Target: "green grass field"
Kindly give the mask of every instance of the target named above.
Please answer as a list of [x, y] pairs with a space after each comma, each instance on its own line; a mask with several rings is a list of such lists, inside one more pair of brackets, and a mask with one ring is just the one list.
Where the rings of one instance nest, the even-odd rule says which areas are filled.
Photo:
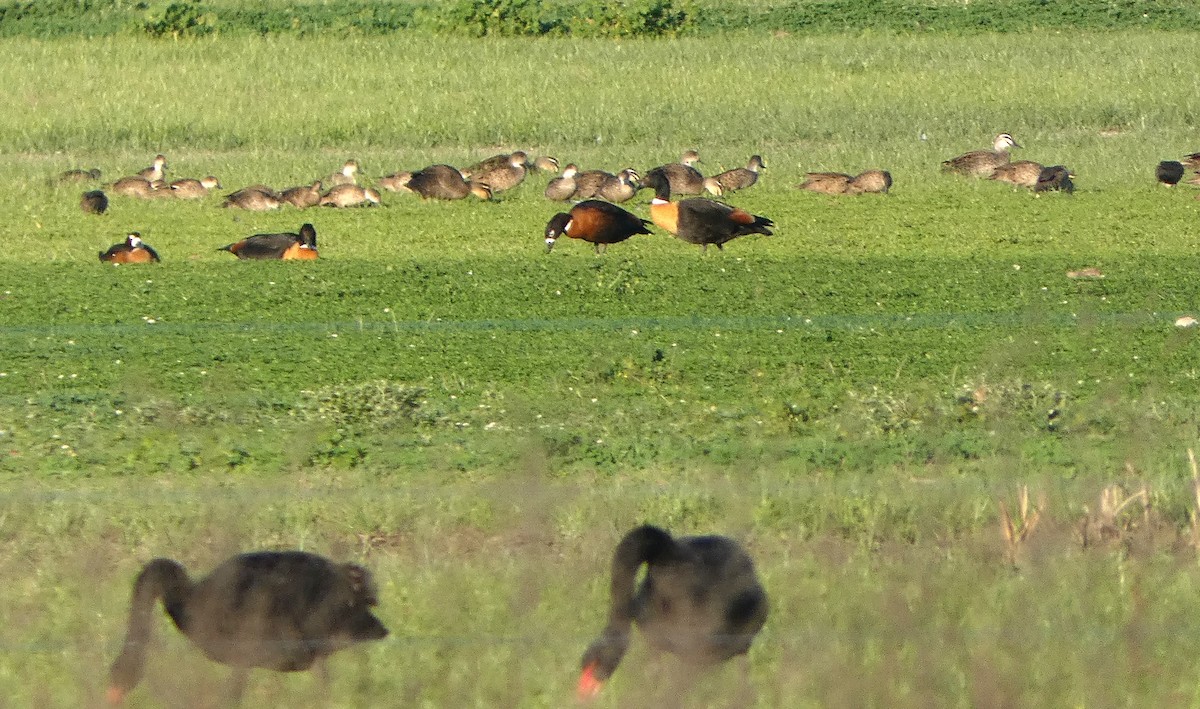
[[[1174, 327], [1177, 316], [1199, 313], [1193, 188], [1157, 186], [1153, 165], [1198, 150], [1191, 34], [1131, 32], [944, 35], [721, 36], [662, 41], [281, 37], [162, 42], [127, 37], [4, 41], [0, 77], [8, 96], [0, 132], [0, 568], [3, 572], [0, 693], [11, 706], [96, 706], [122, 635], [132, 577], [149, 558], [172, 555], [199, 574], [242, 549], [301, 548], [366, 564], [377, 574], [388, 640], [334, 658], [331, 706], [568, 706], [580, 653], [602, 625], [611, 548], [629, 527], [650, 521], [680, 533], [720, 532], [746, 541], [773, 601], [771, 615], [749, 658], [758, 707], [1196, 706], [1198, 570], [1191, 522], [1196, 505], [1188, 459], [1200, 418], [1194, 330]], [[728, 201], [776, 221], [775, 237], [746, 236], [708, 254], [658, 231], [594, 255], [589, 245], [565, 240], [547, 255], [541, 230], [560, 206], [543, 200], [544, 174], [491, 202], [430, 203], [386, 192], [382, 208], [257, 214], [221, 209], [219, 195], [197, 203], [113, 198], [107, 216], [81, 214], [78, 188], [47, 183], [67, 167], [100, 167], [107, 183], [166, 153], [172, 177], [218, 175], [227, 192], [250, 183], [306, 184], [356, 157], [370, 178], [442, 161], [458, 165], [516, 147], [589, 168], [652, 167], [697, 147], [710, 174], [762, 153], [769, 165], [758, 185]], [[156, 650], [130, 706], [214, 706], [226, 678], [159, 617]], [[1003, 130], [1024, 144], [1015, 157], [1068, 165], [1077, 174], [1075, 195], [1041, 195], [939, 173], [941, 160], [988, 143]], [[294, 230], [307, 220], [320, 232], [321, 260], [299, 264], [239, 262], [216, 248], [254, 232]], [[892, 194], [836, 199], [795, 190], [806, 170], [890, 169]], [[600, 706], [652, 705], [659, 680], [637, 640]], [[246, 706], [319, 706], [312, 677], [255, 674]], [[1001, 535], [1001, 500], [1012, 510], [1025, 483], [1044, 512], [1012, 566]], [[101, 266], [95, 254], [135, 229], [164, 257], [159, 266]], [[732, 667], [704, 680], [683, 705], [728, 707], [738, 681]], [[1146, 499], [1114, 511], [1100, 497], [1113, 484], [1118, 503], [1146, 488]], [[1104, 279], [1068, 279], [1083, 267], [1100, 268]], [[626, 206], [646, 217], [648, 193]]]

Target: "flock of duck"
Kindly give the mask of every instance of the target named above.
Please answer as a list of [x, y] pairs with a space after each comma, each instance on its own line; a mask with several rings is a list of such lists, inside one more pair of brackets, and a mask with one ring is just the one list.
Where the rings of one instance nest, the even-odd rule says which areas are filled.
[[[521, 184], [532, 171], [558, 173], [543, 189], [547, 200], [574, 203], [570, 210], [553, 215], [543, 232], [548, 251], [562, 235], [592, 243], [598, 253], [635, 235], [652, 233], [646, 228], [653, 224], [688, 243], [721, 249], [729, 240], [748, 234], [772, 235], [773, 220], [731, 206], [722, 200], [732, 193], [754, 186], [766, 164], [761, 155], [753, 155], [746, 165], [705, 177], [696, 166], [701, 157], [696, 150], [686, 150], [677, 162], [652, 167], [644, 174], [629, 166], [614, 173], [598, 169], [582, 170], [573, 162], [560, 169], [557, 159], [545, 155], [532, 160], [524, 150], [496, 155], [464, 168], [438, 163], [418, 170], [393, 173], [377, 180], [377, 188], [359, 184], [357, 160], [347, 160], [340, 170], [311, 183], [280, 190], [261, 184], [247, 186], [223, 196], [222, 207], [255, 211], [277, 210], [286, 204], [297, 208], [374, 206], [382, 203], [379, 190], [419, 195], [422, 199], [457, 200], [473, 196], [486, 201]], [[1045, 165], [1029, 160], [1011, 161], [1010, 148], [1021, 147], [1009, 133], [1000, 133], [990, 149], [974, 150], [942, 162], [943, 171], [1006, 182], [1038, 192], [1074, 190], [1071, 173], [1064, 165]], [[114, 194], [146, 199], [201, 199], [222, 186], [215, 176], [166, 181], [166, 156], [158, 155], [149, 167], [108, 185]], [[221, 248], [242, 259], [312, 259], [318, 256], [315, 227], [306, 223], [299, 233], [256, 234]], [[833, 195], [886, 194], [894, 184], [887, 170], [871, 169], [859, 173], [809, 172], [797, 189]], [[102, 261], [119, 263], [156, 262], [160, 257], [134, 232], [99, 256]], [[619, 206], [644, 188], [654, 192], [647, 221]], [[79, 205], [85, 213], [101, 214], [108, 209], [109, 199], [102, 189], [84, 192]], [[1159, 180], [1173, 184], [1182, 178], [1183, 163], [1165, 162], [1158, 167]], [[62, 174], [59, 181], [99, 180], [99, 170], [74, 170]], [[1200, 154], [1187, 157], [1191, 165], [1200, 166]], [[706, 193], [721, 200], [698, 196]]]
[[[110, 671], [108, 703], [118, 705], [143, 677], [154, 604], [159, 600], [176, 627], [211, 659], [233, 667], [232, 699], [240, 699], [251, 667], [287, 672], [316, 668], [323, 682], [329, 682], [324, 660], [342, 648], [387, 637], [388, 631], [370, 609], [378, 604], [377, 588], [368, 569], [297, 551], [264, 551], [235, 555], [197, 583], [172, 559], [156, 559], [145, 566], [135, 581], [125, 642]], [[709, 667], [746, 654], [768, 615], [768, 602], [749, 555], [737, 541], [721, 536], [676, 537], [648, 524], [630, 531], [615, 548], [611, 566], [611, 595], [607, 624], [582, 655], [577, 693], [582, 701], [594, 697], [619, 665], [631, 641], [630, 628], [636, 624], [654, 652], [674, 654], [692, 668]], [[771, 234], [772, 220], [712, 199], [697, 196], [672, 202], [673, 195], [725, 195], [753, 186], [765, 164], [760, 155], [752, 156], [746, 166], [705, 177], [695, 167], [700, 155], [687, 150], [678, 162], [652, 168], [643, 176], [631, 167], [612, 173], [567, 165], [544, 189], [546, 199], [576, 204], [552, 217], [544, 230], [548, 251], [562, 235], [593, 243], [597, 252], [657, 226], [691, 244], [720, 247], [744, 234]], [[381, 178], [381, 189], [418, 194], [427, 199], [487, 198], [520, 184], [531, 170], [559, 172], [556, 159], [545, 157], [531, 161], [524, 151], [499, 155], [462, 170], [443, 164]], [[249, 186], [225, 196], [223, 207], [254, 210], [380, 204], [378, 191], [357, 184], [358, 163], [350, 159], [339, 172], [305, 186], [276, 191], [264, 185]], [[997, 136], [992, 148], [968, 152], [942, 162], [944, 171], [1007, 182], [1039, 192], [1073, 190], [1072, 175], [1065, 166], [1010, 160], [1009, 149], [1020, 146], [1007, 132]], [[112, 183], [114, 193], [140, 197], [200, 198], [221, 185], [215, 177], [165, 182], [166, 159], [160, 155], [148, 169]], [[316, 259], [316, 228], [306, 222], [298, 233], [256, 234], [220, 248], [242, 259]], [[838, 196], [888, 192], [892, 175], [881, 169], [857, 173], [809, 172], [798, 188]], [[160, 256], [135, 232], [99, 256], [101, 261], [121, 263], [157, 262]], [[1180, 182], [1187, 167], [1200, 168], [1200, 153], [1160, 164], [1155, 174], [1166, 185]], [[648, 221], [618, 206], [642, 189], [653, 191]], [[92, 214], [105, 212], [108, 197], [96, 189], [83, 194], [81, 209]], [[64, 180], [98, 180], [98, 171], [71, 171], [59, 177]]]
[[[328, 691], [327, 657], [346, 647], [387, 637], [389, 631], [371, 610], [379, 602], [377, 586], [367, 568], [299, 551], [261, 551], [235, 555], [195, 582], [178, 562], [160, 557], [145, 565], [134, 582], [129, 620], [121, 650], [111, 667], [106, 698], [109, 705], [120, 705], [144, 676], [154, 605], [158, 600], [176, 627], [210, 659], [233, 668], [228, 699], [239, 703], [252, 668], [289, 672], [314, 669]], [[644, 525], [627, 532], [614, 551], [611, 568], [611, 598], [606, 625], [582, 655], [576, 693], [583, 702], [596, 696], [618, 667], [630, 644], [631, 625], [636, 624], [654, 653], [672, 653], [694, 672], [746, 654], [768, 615], [768, 600], [748, 552], [734, 540], [716, 535], [677, 537], [658, 527]]]

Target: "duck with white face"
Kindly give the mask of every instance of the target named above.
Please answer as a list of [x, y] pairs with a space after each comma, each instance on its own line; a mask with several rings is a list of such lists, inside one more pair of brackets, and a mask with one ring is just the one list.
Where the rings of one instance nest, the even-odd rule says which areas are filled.
[[986, 178], [990, 176], [997, 167], [1009, 163], [1010, 159], [1009, 150], [1014, 147], [1019, 148], [1023, 147], [1008, 133], [999, 133], [994, 140], [992, 150], [974, 150], [942, 162], [942, 171], [955, 173], [967, 176]]
[[134, 263], [158, 263], [160, 259], [156, 251], [143, 241], [139, 232], [134, 231], [127, 234], [124, 242], [113, 245], [106, 251], [98, 253], [100, 262], [119, 264]]
[[548, 253], [552, 250], [558, 238], [564, 236], [593, 243], [596, 254], [604, 253], [608, 245], [622, 242], [637, 234], [650, 234], [648, 221], [644, 220], [616, 205], [598, 200], [586, 200], [575, 205], [569, 212], [554, 215], [545, 228], [545, 241]]

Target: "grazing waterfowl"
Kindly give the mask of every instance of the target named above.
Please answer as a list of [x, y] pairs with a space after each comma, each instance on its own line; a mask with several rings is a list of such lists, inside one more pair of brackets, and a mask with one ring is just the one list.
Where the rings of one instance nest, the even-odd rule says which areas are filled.
[[1065, 167], [1060, 164], [1042, 168], [1033, 189], [1035, 193], [1051, 191], [1061, 191], [1073, 194], [1074, 188], [1073, 179], [1074, 175]]
[[490, 187], [493, 194], [514, 188], [524, 180], [527, 174], [527, 157], [524, 152], [518, 151], [509, 155], [509, 160], [506, 164], [489, 169], [478, 171], [474, 171], [468, 174], [470, 179], [485, 183]]
[[1180, 162], [1176, 161], [1162, 161], [1156, 166], [1155, 175], [1158, 182], [1165, 186], [1170, 187], [1175, 186], [1183, 177], [1185, 173], [1184, 165]]
[[106, 251], [98, 253], [100, 262], [121, 264], [128, 263], [146, 263], [159, 262], [160, 258], [155, 250], [143, 242], [139, 232], [130, 232], [124, 242], [113, 245]]
[[640, 184], [640, 175], [631, 168], [626, 168], [610, 179], [605, 180], [598, 190], [596, 196], [608, 201], [616, 203], [622, 203], [632, 198], [638, 191]]
[[213, 176], [207, 176], [198, 180], [190, 178], [177, 180], [170, 183], [169, 187], [174, 197], [182, 199], [200, 199], [206, 197], [211, 189], [219, 189], [221, 186], [217, 178]]
[[226, 208], [236, 208], [251, 211], [266, 211], [278, 209], [281, 203], [278, 194], [269, 188], [260, 185], [244, 188], [226, 196], [222, 205]]
[[104, 192], [99, 190], [92, 190], [82, 194], [80, 202], [80, 209], [86, 214], [102, 214], [108, 209], [108, 199]]
[[426, 199], [457, 200], [473, 194], [482, 199], [490, 199], [491, 193], [488, 185], [473, 181], [468, 182], [457, 169], [448, 165], [440, 164], [429, 166], [412, 174], [407, 184], [408, 189]]
[[676, 195], [683, 194], [701, 194], [704, 190], [704, 176], [693, 165], [701, 160], [698, 152], [694, 150], [687, 150], [682, 154], [679, 163], [669, 163], [652, 169], [659, 171], [666, 176], [670, 182], [671, 192]]
[[747, 212], [716, 201], [702, 198], [693, 198], [675, 202], [670, 201], [670, 181], [662, 171], [654, 169], [645, 177], [644, 185], [654, 190], [655, 196], [651, 203], [650, 214], [653, 223], [686, 242], [699, 245], [705, 250], [710, 243], [723, 250], [723, 244], [739, 236], [755, 233], [770, 235], [774, 233], [768, 228], [774, 224], [770, 219]]
[[746, 167], [731, 169], [705, 179], [703, 184], [705, 189], [711, 193], [718, 196], [753, 186], [757, 182], [759, 170], [767, 168], [760, 155], [753, 155], [748, 162]]
[[642, 219], [620, 207], [608, 202], [596, 200], [587, 200], [577, 204], [567, 213], [556, 214], [548, 223], [545, 230], [545, 238], [548, 253], [552, 249], [557, 239], [563, 235], [593, 243], [597, 254], [603, 253], [607, 245], [621, 242], [637, 234], [651, 234], [647, 227], [650, 222]]
[[806, 174], [804, 182], [797, 186], [799, 189], [826, 194], [847, 194], [849, 186], [854, 176], [845, 173], [831, 172], [811, 172]]
[[287, 189], [282, 192], [279, 197], [281, 204], [286, 203], [301, 209], [317, 206], [320, 202], [322, 195], [323, 183], [318, 180], [307, 186], [298, 186]]
[[110, 185], [112, 193], [128, 196], [148, 199], [154, 197], [153, 193], [156, 188], [149, 180], [139, 176], [127, 176], [119, 179]]
[[575, 199], [588, 199], [596, 197], [603, 186], [611, 180], [616, 179], [616, 175], [603, 170], [594, 170], [579, 171], [575, 177], [576, 188]]
[[494, 170], [509, 167], [516, 159], [523, 165], [527, 162], [528, 156], [526, 152], [518, 150], [512, 153], [495, 155], [461, 170], [462, 176], [466, 179], [482, 179], [481, 175]]
[[847, 194], [856, 195], [870, 193], [879, 193], [886, 194], [890, 189], [893, 183], [890, 172], [883, 170], [874, 169], [864, 171], [853, 177], [847, 188]]
[[314, 554], [299, 551], [251, 552], [229, 558], [200, 581], [191, 580], [183, 566], [174, 560], [159, 558], [147, 563], [134, 582], [128, 628], [121, 652], [113, 663], [106, 697], [109, 705], [119, 705], [143, 678], [155, 602], [161, 599], [164, 610], [179, 630], [211, 660], [232, 667], [231, 700], [239, 702], [251, 668], [262, 668], [282, 672], [304, 671], [315, 666], [324, 684], [329, 684], [325, 658], [356, 643], [386, 638], [388, 631], [370, 609], [378, 604], [378, 593], [370, 571], [356, 564], [339, 564]]
[[540, 156], [533, 161], [531, 165], [534, 170], [538, 172], [544, 172], [557, 173], [559, 170], [559, 163], [556, 158], [549, 156]]
[[943, 171], [956, 173], [967, 176], [982, 177], [988, 177], [998, 166], [1006, 164], [1010, 161], [1009, 149], [1015, 147], [1021, 147], [1009, 133], [1001, 133], [995, 137], [992, 150], [977, 150], [968, 152], [945, 161], [941, 164]]
[[166, 158], [161, 153], [154, 158], [152, 165], [141, 170], [137, 175], [142, 177], [148, 181], [163, 180], [165, 175], [166, 163]]
[[1024, 160], [997, 166], [988, 179], [1005, 182], [1018, 186], [1032, 189], [1036, 184], [1044, 166], [1034, 161]]
[[391, 174], [379, 179], [378, 183], [380, 188], [393, 192], [411, 192], [408, 186], [408, 184], [412, 177], [413, 173], [408, 171], [404, 171]]
[[101, 170], [94, 168], [86, 170], [78, 169], [73, 169], [62, 172], [57, 178], [57, 182], [61, 184], [74, 184], [84, 182], [96, 181], [101, 179]]
[[[581, 701], [593, 698], [616, 670], [631, 642], [630, 626], [635, 623], [653, 652], [673, 654], [693, 671], [706, 669], [738, 656], [745, 656], [768, 616], [768, 598], [758, 579], [752, 558], [738, 542], [723, 536], [694, 536], [674, 538], [661, 528], [645, 525], [628, 532], [617, 546], [612, 559], [609, 614], [606, 627], [583, 653], [577, 691]], [[636, 585], [637, 573], [644, 564], [646, 569], [642, 582]]]
[[575, 193], [577, 189], [577, 185], [576, 176], [578, 172], [577, 166], [573, 163], [567, 165], [563, 170], [561, 176], [555, 178], [550, 181], [544, 191], [544, 196], [548, 199], [554, 201], [565, 201], [571, 198]]
[[381, 204], [380, 194], [374, 188], [364, 188], [357, 185], [343, 184], [332, 188], [320, 198], [320, 205], [340, 208], [362, 206], [372, 206]]
[[317, 235], [312, 223], [304, 223], [298, 233], [274, 233], [253, 235], [234, 243], [219, 248], [220, 251], [227, 251], [242, 259], [265, 260], [313, 260], [318, 258]]

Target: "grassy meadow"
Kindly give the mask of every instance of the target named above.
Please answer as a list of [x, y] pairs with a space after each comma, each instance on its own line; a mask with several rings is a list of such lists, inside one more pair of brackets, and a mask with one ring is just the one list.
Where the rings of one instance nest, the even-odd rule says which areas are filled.
[[[1196, 332], [1172, 323], [1199, 311], [1194, 190], [1157, 186], [1153, 165], [1200, 149], [1191, 33], [1129, 31], [958, 35], [742, 33], [665, 41], [355, 37], [1, 39], [7, 102], [0, 121], [0, 511], [1, 705], [97, 706], [124, 628], [131, 579], [149, 558], [171, 555], [199, 574], [242, 549], [301, 548], [366, 564], [376, 573], [389, 639], [335, 657], [331, 698], [317, 698], [314, 678], [256, 673], [246, 706], [562, 707], [571, 704], [579, 654], [603, 624], [611, 549], [627, 528], [650, 521], [680, 533], [729, 533], [751, 548], [772, 601], [771, 617], [749, 656], [757, 707], [1198, 706], [1196, 500], [1188, 457], [1200, 419]], [[385, 192], [382, 208], [251, 213], [220, 209], [220, 200], [143, 202], [114, 195], [108, 215], [82, 215], [78, 188], [51, 184], [62, 169], [100, 167], [107, 183], [166, 154], [171, 177], [218, 175], [226, 192], [251, 183], [305, 185], [356, 157], [370, 179], [439, 162], [459, 165], [515, 148], [592, 168], [652, 167], [697, 147], [705, 174], [766, 157], [760, 184], [728, 201], [776, 221], [775, 237], [744, 237], [708, 254], [656, 230], [595, 255], [589, 245], [564, 239], [547, 255], [541, 230], [560, 206], [543, 199], [544, 173], [490, 202], [431, 203]], [[215, 707], [228, 672], [198, 654], [161, 616], [145, 682], [128, 699], [131, 707]], [[1077, 193], [1041, 195], [939, 173], [940, 161], [988, 144], [1002, 130], [1025, 146], [1013, 155], [1073, 169]], [[239, 262], [216, 248], [257, 232], [292, 231], [308, 220], [318, 228], [322, 259], [306, 264]], [[892, 194], [838, 199], [795, 190], [807, 170], [891, 170]], [[638, 640], [598, 705], [656, 706], [659, 677]], [[100, 266], [95, 255], [136, 229], [164, 258], [156, 267]], [[728, 707], [739, 683], [733, 666], [704, 679], [682, 705]], [[1023, 544], [1005, 545], [1001, 505], [1015, 518], [1022, 485], [1041, 515]], [[1081, 268], [1099, 268], [1104, 279], [1068, 279]], [[647, 217], [647, 192], [625, 206]]]

